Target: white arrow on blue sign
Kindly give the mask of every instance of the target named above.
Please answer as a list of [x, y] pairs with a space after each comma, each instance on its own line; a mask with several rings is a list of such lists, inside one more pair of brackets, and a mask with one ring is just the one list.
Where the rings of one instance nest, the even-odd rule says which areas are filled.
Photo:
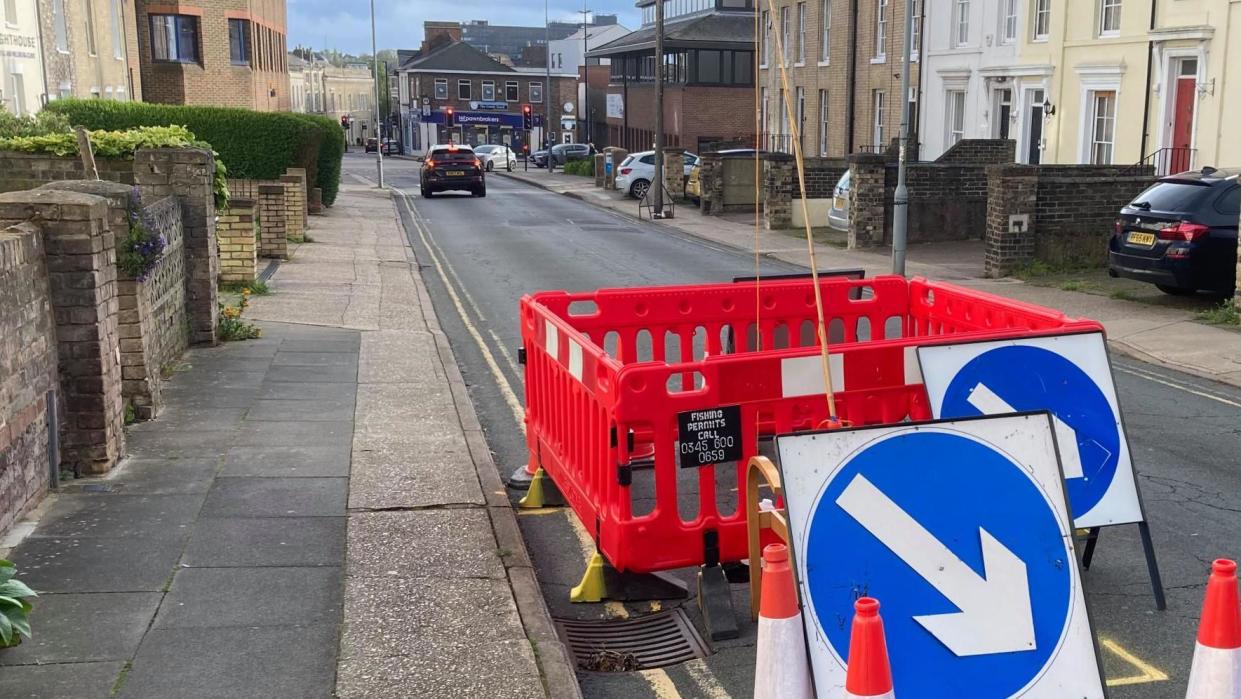
[[1104, 340], [1100, 333], [1082, 334], [920, 347], [918, 352], [924, 381], [935, 418], [950, 418], [1044, 410], [1052, 412], [1075, 524], [1081, 528], [1141, 522], [1143, 515]]
[[820, 696], [831, 696], [844, 682], [853, 601], [864, 594], [881, 600], [896, 695], [924, 698], [1104, 697], [1103, 682], [1073, 546], [1072, 531], [1051, 417], [1039, 413], [780, 436], [777, 441], [816, 683]]

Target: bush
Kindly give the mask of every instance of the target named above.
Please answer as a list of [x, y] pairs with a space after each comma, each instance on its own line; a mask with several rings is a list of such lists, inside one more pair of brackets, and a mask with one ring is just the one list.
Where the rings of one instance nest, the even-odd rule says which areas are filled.
[[183, 125], [214, 149], [232, 177], [255, 179], [278, 179], [290, 167], [306, 168], [309, 186], [319, 186], [323, 191], [325, 205], [331, 205], [339, 185], [340, 162], [343, 152], [343, 137], [340, 126], [329, 118], [287, 113], [259, 112], [238, 108], [154, 104], [97, 100], [66, 99], [50, 102], [45, 109], [66, 116], [71, 123], [92, 129], [123, 130], [141, 126]]
[[594, 176], [594, 163], [593, 159], [588, 159], [584, 160], [573, 160], [569, 161], [565, 164], [563, 169], [565, 174], [592, 177]]

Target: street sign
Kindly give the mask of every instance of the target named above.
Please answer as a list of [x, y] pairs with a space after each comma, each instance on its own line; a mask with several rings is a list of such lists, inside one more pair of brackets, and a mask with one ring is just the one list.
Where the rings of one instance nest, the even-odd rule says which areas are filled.
[[1122, 422], [1105, 342], [1100, 332], [1002, 341], [919, 347], [918, 354], [924, 381], [935, 418], [951, 418], [1048, 409], [1052, 412], [1075, 523], [1080, 528], [1140, 522], [1144, 520], [1129, 449]]
[[1052, 423], [1046, 412], [777, 436], [777, 444], [816, 686], [820, 696], [835, 696], [844, 689], [853, 602], [862, 595], [881, 601], [896, 693], [909, 697], [993, 699], [1018, 696], [1030, 699], [1104, 698], [1103, 680], [1080, 579]]
[[678, 439], [679, 463], [682, 468], [698, 467], [740, 460], [742, 456], [741, 413], [740, 406], [734, 406], [678, 413]]

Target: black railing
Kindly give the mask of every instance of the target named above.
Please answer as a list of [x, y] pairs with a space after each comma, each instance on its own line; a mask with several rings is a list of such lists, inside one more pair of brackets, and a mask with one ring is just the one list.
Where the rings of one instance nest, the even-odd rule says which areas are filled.
[[1193, 170], [1196, 165], [1196, 149], [1184, 147], [1166, 147], [1151, 153], [1127, 170], [1125, 174], [1140, 174], [1147, 168], [1153, 168], [1155, 175], [1161, 177]]

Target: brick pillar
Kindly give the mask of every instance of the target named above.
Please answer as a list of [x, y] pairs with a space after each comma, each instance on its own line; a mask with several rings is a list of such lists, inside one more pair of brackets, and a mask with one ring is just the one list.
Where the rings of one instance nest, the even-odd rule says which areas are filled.
[[850, 249], [877, 246], [884, 244], [886, 216], [885, 195], [886, 164], [884, 155], [861, 153], [848, 156], [851, 175], [849, 198], [849, 216], [848, 245]]
[[308, 213], [312, 215], [321, 215], [323, 210], [322, 197], [322, 189], [319, 187], [314, 187], [309, 190], [308, 203]]
[[77, 192], [42, 189], [0, 194], [0, 228], [22, 221], [35, 221], [43, 234], [59, 361], [60, 389], [65, 408], [62, 430], [62, 463], [82, 473], [108, 472], [124, 454], [123, 415], [117, 320], [118, 312], [115, 239], [109, 223], [108, 201], [100, 197]]
[[684, 150], [679, 147], [665, 147], [663, 159], [664, 171], [664, 182], [672, 200], [676, 201], [684, 198]]
[[303, 200], [300, 179], [294, 175], [284, 175], [279, 179], [285, 188], [284, 196], [286, 233], [288, 240], [295, 242], [303, 242], [305, 229], [305, 224], [302, 217], [302, 213], [305, 205]]
[[789, 229], [793, 227], [792, 200], [795, 187], [795, 162], [790, 156], [770, 155], [763, 158], [760, 164], [763, 168], [761, 198], [762, 196], [765, 228], [769, 230]]
[[135, 181], [147, 201], [155, 201], [166, 196], [176, 196], [181, 206], [185, 240], [186, 264], [186, 306], [190, 329], [190, 342], [196, 344], [215, 344], [218, 316], [217, 278], [220, 272], [215, 227], [214, 183], [215, 163], [209, 150], [161, 148], [137, 150], [134, 160]]
[[283, 258], [287, 256], [288, 248], [285, 196], [285, 187], [281, 184], [263, 184], [258, 186], [257, 216], [260, 233], [259, 244], [259, 255], [266, 258]]
[[248, 199], [230, 199], [229, 209], [221, 213], [217, 225], [217, 232], [220, 250], [220, 282], [251, 283], [255, 280], [257, 271], [257, 252], [254, 217], [255, 211], [255, 201]]
[[706, 154], [701, 157], [699, 167], [700, 207], [702, 215], [720, 215], [724, 213], [723, 200], [723, 161], [720, 156], [713, 154]]
[[627, 158], [629, 154], [627, 150], [617, 147], [609, 149], [612, 151], [612, 173], [608, 179], [607, 186], [608, 189], [617, 190], [615, 179], [621, 163]]
[[309, 201], [309, 188], [307, 172], [305, 168], [291, 168], [286, 168], [286, 175], [297, 177], [299, 182], [299, 192], [301, 199], [301, 218], [302, 230], [305, 231], [308, 225]]
[[594, 186], [602, 188], [605, 183], [605, 174], [604, 169], [605, 155], [602, 153], [596, 153], [593, 157]]
[[1024, 165], [994, 165], [987, 167], [988, 185], [987, 220], [985, 242], [985, 276], [995, 278], [1009, 275], [1033, 260], [1035, 248], [1037, 192], [1039, 167]]

